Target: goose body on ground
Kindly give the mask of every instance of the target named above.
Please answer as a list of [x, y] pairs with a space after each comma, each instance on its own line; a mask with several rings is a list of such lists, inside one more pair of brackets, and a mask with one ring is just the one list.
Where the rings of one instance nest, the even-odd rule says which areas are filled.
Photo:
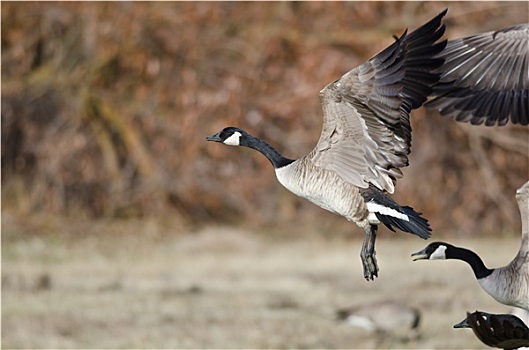
[[507, 266], [491, 269], [487, 268], [480, 257], [474, 252], [467, 249], [454, 246], [444, 242], [434, 242], [428, 245], [425, 249], [413, 254], [414, 260], [435, 260], [456, 259], [465, 261], [470, 265], [481, 287], [490, 295], [499, 302], [504, 304], [529, 310], [529, 181], [516, 191], [516, 197], [521, 215], [522, 225], [522, 236], [520, 248], [514, 259]]
[[441, 22], [446, 10], [411, 33], [406, 32], [389, 47], [327, 86], [319, 93], [323, 112], [323, 126], [321, 135], [315, 148], [307, 155], [297, 159], [286, 158], [264, 141], [237, 127], [228, 127], [206, 139], [234, 146], [244, 146], [255, 149], [267, 157], [274, 167], [278, 181], [291, 192], [310, 201], [323, 208], [346, 218], [364, 229], [365, 235], [361, 255], [365, 279], [372, 280], [379, 274], [375, 256], [375, 241], [378, 224], [383, 224], [394, 231], [393, 227], [425, 239], [429, 237], [431, 230], [427, 221], [410, 207], [397, 204], [386, 194], [394, 192], [395, 181], [402, 176], [400, 168], [407, 166], [411, 143], [411, 131], [409, 115], [412, 110], [421, 106], [432, 91], [432, 86], [439, 80], [439, 74], [431, 73], [443, 63], [442, 59], [434, 58], [446, 45], [445, 41], [438, 42], [444, 32], [444, 26]]
[[521, 347], [529, 347], [529, 329], [525, 323], [518, 317], [510, 314], [492, 314], [479, 311], [472, 313], [467, 313], [467, 318], [454, 326], [454, 328], [471, 328], [476, 336], [485, 344], [489, 346], [505, 349], [517, 349]]
[[354, 327], [360, 328], [366, 331], [379, 333], [381, 334], [399, 338], [403, 340], [410, 339], [415, 339], [419, 336], [420, 312], [415, 308], [398, 301], [385, 300], [365, 304], [357, 306], [339, 309], [336, 313], [337, 318], [345, 322]]
[[529, 23], [512, 26], [501, 30], [488, 32], [448, 41], [446, 48], [438, 55], [446, 61], [440, 69], [441, 75], [440, 83], [434, 88], [433, 98], [424, 105], [428, 108], [438, 110], [442, 115], [473, 124], [498, 125], [505, 125], [509, 120], [514, 124], [529, 125]]

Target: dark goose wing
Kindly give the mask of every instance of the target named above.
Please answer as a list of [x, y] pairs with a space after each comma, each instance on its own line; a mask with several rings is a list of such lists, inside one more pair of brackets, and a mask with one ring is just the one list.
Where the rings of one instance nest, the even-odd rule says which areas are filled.
[[489, 32], [449, 41], [445, 49], [440, 56], [446, 60], [442, 68], [441, 84], [434, 89], [434, 99], [426, 103], [426, 107], [438, 110], [442, 115], [452, 117], [458, 121], [489, 125], [505, 125], [510, 119], [513, 124], [529, 125], [529, 24], [521, 24], [494, 32]]
[[484, 344], [494, 347], [506, 349], [515, 349], [521, 347], [525, 347], [529, 346], [529, 328], [516, 316], [508, 314], [490, 314], [477, 311], [471, 314], [467, 313], [467, 320], [469, 325], [473, 330], [475, 334]]
[[421, 106], [432, 91], [432, 86], [438, 82], [439, 74], [431, 72], [441, 66], [443, 60], [433, 57], [441, 52], [446, 45], [446, 41], [435, 43], [444, 33], [444, 27], [441, 23], [442, 17], [446, 14], [446, 10], [433, 19], [409, 34], [405, 33], [390, 46], [366, 62], [350, 71], [338, 80], [328, 85], [319, 93], [323, 111], [323, 130], [317, 145], [307, 158], [318, 166], [336, 173], [345, 181], [359, 187], [367, 188], [370, 182], [380, 189], [393, 193], [394, 189], [394, 181], [402, 176], [400, 168], [408, 165], [408, 156], [411, 145], [411, 130], [409, 118], [410, 111]]

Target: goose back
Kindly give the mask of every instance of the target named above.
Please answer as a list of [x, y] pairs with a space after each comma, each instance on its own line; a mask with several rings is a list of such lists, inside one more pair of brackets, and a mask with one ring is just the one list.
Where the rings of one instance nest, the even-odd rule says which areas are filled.
[[529, 329], [525, 323], [516, 316], [509, 314], [492, 314], [479, 311], [472, 313], [467, 313], [467, 318], [453, 327], [456, 328], [471, 328], [476, 336], [485, 344], [492, 347], [507, 349], [515, 349], [529, 346]]

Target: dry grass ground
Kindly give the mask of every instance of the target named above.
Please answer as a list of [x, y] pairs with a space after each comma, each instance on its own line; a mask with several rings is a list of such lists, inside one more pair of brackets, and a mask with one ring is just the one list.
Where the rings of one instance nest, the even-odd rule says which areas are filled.
[[[498, 304], [481, 290], [467, 266], [460, 262], [412, 262], [410, 255], [428, 243], [405, 234], [395, 236], [382, 228], [377, 246], [381, 277], [373, 283], [363, 280], [359, 254], [362, 231], [280, 188], [266, 158], [206, 144], [204, 137], [227, 125], [238, 125], [269, 141], [291, 158], [305, 154], [313, 147], [322, 127], [318, 90], [393, 41], [391, 35], [415, 28], [448, 7], [446, 38], [452, 39], [527, 21], [528, 2], [91, 2], [70, 4], [59, 2], [2, 2], [2, 315], [2, 347], [13, 348], [483, 348], [471, 331], [451, 329], [469, 311], [505, 312], [510, 309]], [[409, 165], [393, 199], [421, 210], [436, 230], [446, 230], [459, 237], [450, 241], [477, 250], [491, 267], [508, 263], [518, 248], [518, 236], [502, 237], [520, 225], [513, 191], [528, 179], [527, 129], [504, 127], [501, 133], [446, 121], [438, 115], [416, 111], [413, 116], [414, 144]], [[421, 338], [408, 341], [367, 333], [336, 321], [335, 312], [338, 308], [390, 299], [403, 301], [422, 310]], [[286, 225], [283, 233], [236, 227], [211, 227], [191, 232], [181, 226], [220, 222]], [[99, 218], [89, 222], [45, 218], [41, 214]], [[176, 223], [147, 219], [162, 214], [173, 216]], [[354, 238], [336, 231], [342, 229], [357, 232]], [[495, 238], [482, 238], [480, 229], [495, 234]]]
[[[381, 278], [369, 283], [363, 279], [359, 258], [360, 236], [351, 240], [338, 236], [328, 240], [313, 232], [287, 237], [264, 233], [250, 234], [247, 230], [225, 227], [213, 227], [187, 234], [170, 235], [151, 222], [96, 223], [58, 226], [41, 224], [33, 226], [4, 213], [2, 221], [2, 347], [7, 348], [416, 348], [484, 348], [469, 330], [455, 330], [451, 326], [465, 317], [465, 311], [507, 312], [509, 308], [497, 303], [480, 289], [468, 266], [460, 262], [412, 262], [409, 254], [425, 247], [425, 241], [404, 235], [394, 239], [385, 229], [381, 232], [377, 247]], [[335, 318], [336, 308], [387, 299], [403, 301], [422, 310], [421, 335], [418, 339], [407, 341], [366, 332], [338, 322]], [[500, 266], [511, 260], [518, 248], [518, 237], [450, 240], [473, 249], [483, 256], [489, 266]], [[44, 235], [34, 235], [39, 231], [46, 231]]]

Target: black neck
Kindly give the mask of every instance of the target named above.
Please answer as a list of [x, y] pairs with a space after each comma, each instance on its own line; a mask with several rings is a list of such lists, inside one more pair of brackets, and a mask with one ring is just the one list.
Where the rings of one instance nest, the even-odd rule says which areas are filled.
[[276, 150], [266, 142], [256, 137], [250, 135], [246, 139], [244, 143], [241, 143], [241, 145], [254, 149], [265, 155], [275, 168], [280, 168], [293, 162], [294, 160], [286, 158], [283, 156]]
[[468, 263], [471, 267], [474, 273], [476, 278], [479, 279], [486, 277], [491, 274], [493, 270], [487, 268], [484, 264], [482, 260], [477, 254], [470, 250], [462, 248], [453, 247], [446, 255], [447, 259], [455, 259], [462, 260]]

